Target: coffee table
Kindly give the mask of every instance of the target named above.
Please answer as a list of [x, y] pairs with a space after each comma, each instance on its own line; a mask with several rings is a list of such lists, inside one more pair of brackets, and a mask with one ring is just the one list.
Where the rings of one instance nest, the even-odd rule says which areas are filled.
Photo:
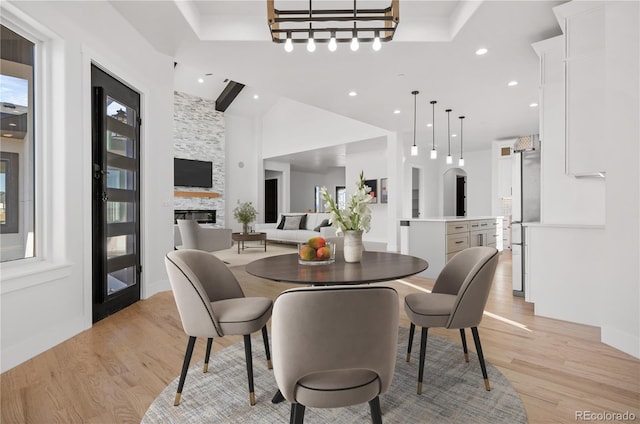
[[267, 249], [267, 234], [263, 232], [258, 232], [254, 233], [232, 233], [232, 240], [238, 243], [238, 254], [240, 254], [240, 249], [244, 250], [246, 248], [261, 247], [263, 246], [245, 246], [245, 241], [259, 241], [263, 243], [265, 253]]

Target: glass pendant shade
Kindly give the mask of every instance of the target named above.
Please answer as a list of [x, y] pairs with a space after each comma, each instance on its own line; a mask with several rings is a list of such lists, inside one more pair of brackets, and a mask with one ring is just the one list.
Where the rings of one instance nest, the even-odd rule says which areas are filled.
[[461, 157], [458, 162], [458, 166], [463, 167], [464, 165], [464, 158]]
[[446, 158], [446, 164], [451, 164], [453, 163], [453, 159], [451, 155], [448, 155]]
[[418, 154], [418, 146], [414, 145], [412, 146], [411, 147], [411, 156], [417, 156]]
[[437, 159], [437, 150], [433, 149], [432, 149], [430, 153], [430, 158], [433, 159]]

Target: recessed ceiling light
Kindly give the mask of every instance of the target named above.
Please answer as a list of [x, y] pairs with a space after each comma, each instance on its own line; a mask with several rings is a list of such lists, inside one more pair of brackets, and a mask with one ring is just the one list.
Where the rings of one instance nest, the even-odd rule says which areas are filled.
[[401, 110], [397, 109], [392, 112], [395, 114], [400, 114], [400, 111]]
[[259, 95], [258, 94], [254, 94], [253, 98], [255, 99], [259, 99]]
[[198, 83], [203, 83], [204, 81], [204, 79], [202, 78], [198, 78]]
[[434, 125], [432, 123], [428, 123], [427, 126], [427, 127], [431, 127]]
[[351, 91], [347, 94], [352, 97], [357, 96], [357, 92], [353, 91]]
[[457, 134], [451, 134], [451, 137], [457, 137]]
[[508, 84], [508, 86], [514, 86], [518, 85], [518, 81], [517, 81], [513, 80], [515, 81], [510, 81]]
[[534, 108], [538, 106], [538, 103], [534, 103], [536, 102], [532, 103], [529, 105], [529, 107]]
[[474, 53], [477, 55], [483, 55], [487, 53], [488, 51], [489, 50], [485, 48], [481, 48], [479, 49]]

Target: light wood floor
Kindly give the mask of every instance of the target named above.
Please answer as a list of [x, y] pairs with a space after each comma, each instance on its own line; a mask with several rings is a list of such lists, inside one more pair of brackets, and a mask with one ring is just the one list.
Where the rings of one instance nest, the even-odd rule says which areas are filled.
[[[1, 375], [1, 420], [2, 424], [17, 423], [138, 423], [153, 400], [180, 372], [187, 336], [183, 333], [171, 292], [162, 292], [103, 320], [88, 330]], [[512, 383], [524, 403], [530, 423], [576, 422], [576, 411], [620, 412], [631, 411], [640, 421], [640, 361], [599, 342], [599, 332], [597, 328], [533, 316], [533, 306], [511, 295], [511, 259], [509, 253], [502, 255], [484, 318], [479, 330], [486, 360], [498, 368]], [[264, 281], [242, 273], [245, 294], [273, 297], [293, 285]], [[391, 283], [402, 296], [432, 286], [434, 281], [414, 277]], [[219, 350], [242, 339], [230, 337], [216, 340], [213, 350]], [[429, 333], [438, 334], [459, 343], [459, 331], [433, 330]], [[204, 354], [203, 340], [197, 342], [193, 361], [200, 361]], [[258, 402], [269, 402], [269, 393], [256, 393]], [[478, 375], [478, 390], [484, 390], [482, 378]], [[402, 312], [401, 325], [408, 327], [406, 316]], [[183, 396], [188, 396], [189, 384], [187, 380]]]

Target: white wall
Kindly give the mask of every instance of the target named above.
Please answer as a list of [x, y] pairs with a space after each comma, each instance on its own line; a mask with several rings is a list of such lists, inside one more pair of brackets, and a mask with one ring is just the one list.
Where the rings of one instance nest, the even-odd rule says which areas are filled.
[[142, 296], [146, 297], [169, 288], [163, 262], [164, 255], [173, 247], [172, 203], [173, 197], [172, 169], [173, 59], [159, 54], [106, 2], [3, 2], [3, 18], [19, 15], [39, 31], [44, 41], [46, 72], [38, 90], [47, 98], [38, 97], [49, 106], [44, 110], [47, 124], [38, 140], [42, 159], [36, 209], [43, 214], [37, 227], [40, 248], [38, 262], [1, 264], [2, 282], [0, 298], [2, 315], [1, 368], [5, 371], [91, 326], [92, 314], [91, 291], [91, 133], [90, 106], [91, 102], [90, 65], [93, 60], [140, 92], [142, 96], [141, 158], [142, 176]]
[[[318, 173], [294, 171], [291, 172], [291, 212], [305, 212], [309, 210], [314, 211], [315, 207], [315, 202], [314, 195], [316, 186], [322, 187], [325, 186], [333, 197], [335, 197], [335, 190], [336, 186], [345, 186], [345, 167], [334, 167], [328, 169], [326, 173]], [[325, 202], [321, 200], [320, 210], [323, 211]]]
[[242, 225], [235, 220], [232, 212], [239, 202], [251, 201], [259, 212], [256, 222], [264, 222], [264, 216], [263, 199], [258, 197], [259, 189], [264, 192], [264, 180], [261, 169], [259, 134], [259, 121], [254, 119], [225, 112], [226, 168], [226, 184], [225, 188], [227, 220], [225, 224], [226, 228], [230, 228], [237, 232], [242, 229]]
[[[378, 151], [347, 154], [346, 161], [346, 174], [345, 174], [347, 194], [348, 198], [355, 190], [355, 185], [359, 180], [360, 172], [363, 171], [365, 179], [377, 179], [379, 184], [379, 178], [388, 178], [389, 172], [386, 155], [382, 154]], [[390, 236], [388, 229], [388, 210], [389, 204], [383, 204], [379, 203], [370, 204], [372, 213], [371, 226], [371, 230], [363, 235], [363, 241], [377, 242], [386, 244]]]
[[602, 323], [602, 341], [640, 358], [640, 176], [638, 164], [640, 160], [640, 126], [638, 118], [640, 114], [640, 2], [613, 2], [606, 5], [606, 101], [605, 133], [613, 149], [608, 149], [606, 185], [606, 227], [605, 244], [606, 272], [600, 288], [601, 302], [605, 307]]
[[[492, 195], [492, 166], [491, 149], [477, 151], [470, 151], [465, 154], [465, 165], [461, 169], [467, 174], [467, 216], [471, 217], [476, 216], [490, 216], [492, 213], [492, 207], [491, 203]], [[438, 185], [439, 183], [439, 215], [446, 215], [444, 205], [447, 198], [455, 193], [444, 193], [444, 189], [445, 185], [444, 176], [447, 170], [453, 168], [458, 168], [457, 164], [447, 165], [445, 161], [445, 157], [436, 159], [439, 167]]]

